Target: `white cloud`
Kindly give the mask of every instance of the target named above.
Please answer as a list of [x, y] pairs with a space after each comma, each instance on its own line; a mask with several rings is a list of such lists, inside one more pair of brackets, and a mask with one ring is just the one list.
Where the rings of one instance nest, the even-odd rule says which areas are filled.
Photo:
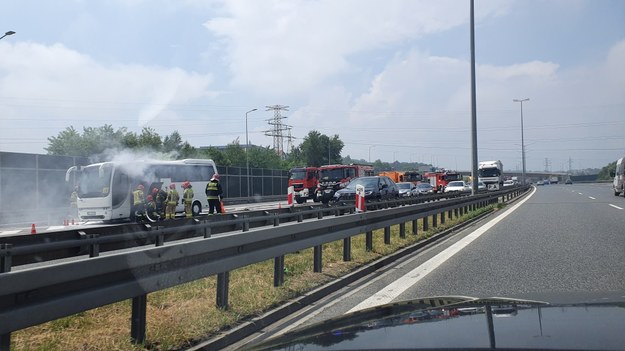
[[[456, 1], [388, 1], [382, 7], [378, 1], [339, 1], [326, 0], [316, 1], [300, 0], [296, 1], [274, 1], [250, 2], [228, 1], [223, 4], [225, 15], [207, 21], [205, 26], [222, 40], [230, 62], [234, 85], [277, 94], [288, 94], [305, 92], [324, 82], [330, 76], [342, 73], [350, 68], [350, 55], [373, 50], [388, 48], [414, 39], [427, 34], [440, 32], [468, 22], [468, 5], [462, 6]], [[500, 12], [508, 6], [488, 1], [485, 11]]]

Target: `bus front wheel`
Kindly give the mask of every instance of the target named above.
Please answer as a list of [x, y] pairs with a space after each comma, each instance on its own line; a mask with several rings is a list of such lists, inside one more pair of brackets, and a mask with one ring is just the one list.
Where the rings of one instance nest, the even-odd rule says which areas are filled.
[[201, 213], [202, 207], [201, 203], [199, 201], [195, 201], [192, 205], [192, 212], [193, 216], [197, 216]]

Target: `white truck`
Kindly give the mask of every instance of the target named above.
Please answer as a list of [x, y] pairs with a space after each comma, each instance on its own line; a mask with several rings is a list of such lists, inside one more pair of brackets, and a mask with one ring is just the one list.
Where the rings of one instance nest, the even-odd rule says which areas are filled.
[[618, 197], [621, 193], [625, 195], [625, 157], [617, 160], [616, 164], [616, 168], [614, 174], [613, 185], [614, 195]]
[[503, 185], [504, 179], [502, 162], [499, 160], [494, 161], [485, 161], [479, 162], [478, 167], [478, 180], [484, 183], [488, 190], [496, 190], [500, 189]]

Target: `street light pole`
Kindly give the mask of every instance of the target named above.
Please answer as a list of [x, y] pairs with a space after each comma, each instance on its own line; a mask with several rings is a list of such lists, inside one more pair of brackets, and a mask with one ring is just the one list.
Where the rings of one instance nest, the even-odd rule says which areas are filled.
[[249, 151], [248, 126], [248, 113], [258, 110], [255, 108], [251, 110], [246, 112], [245, 116], [246, 128], [246, 161], [247, 181], [247, 197], [251, 196], [250, 195], [250, 185], [249, 164], [249, 157], [248, 155]]
[[16, 33], [17, 32], [11, 31], [6, 31], [8, 32], [4, 32], [6, 33], [0, 37], [0, 39], [4, 38], [4, 37], [12, 35]]
[[523, 102], [526, 101], [530, 101], [529, 97], [524, 99], [513, 99], [513, 102], [519, 102], [521, 107], [520, 111], [521, 121], [521, 136], [522, 158], [522, 176], [521, 181], [524, 186], [526, 183], [526, 163], [525, 158], [524, 137], [523, 112]]

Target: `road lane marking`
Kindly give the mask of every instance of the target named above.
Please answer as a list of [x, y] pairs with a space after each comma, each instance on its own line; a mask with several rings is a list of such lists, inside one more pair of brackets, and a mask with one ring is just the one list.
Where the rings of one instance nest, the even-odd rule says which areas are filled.
[[472, 242], [505, 218], [531, 198], [536, 191], [535, 187], [530, 195], [503, 213], [479, 228], [438, 254], [393, 282], [382, 289], [348, 311], [348, 313], [384, 304], [389, 303], [418, 282]]
[[620, 210], [622, 210], [624, 209], [620, 207], [612, 204], [609, 204], [609, 206], [613, 207]]
[[578, 193], [579, 195], [583, 195], [583, 193]]
[[590, 199], [594, 200], [597, 199], [591, 196], [588, 196], [589, 200]]

